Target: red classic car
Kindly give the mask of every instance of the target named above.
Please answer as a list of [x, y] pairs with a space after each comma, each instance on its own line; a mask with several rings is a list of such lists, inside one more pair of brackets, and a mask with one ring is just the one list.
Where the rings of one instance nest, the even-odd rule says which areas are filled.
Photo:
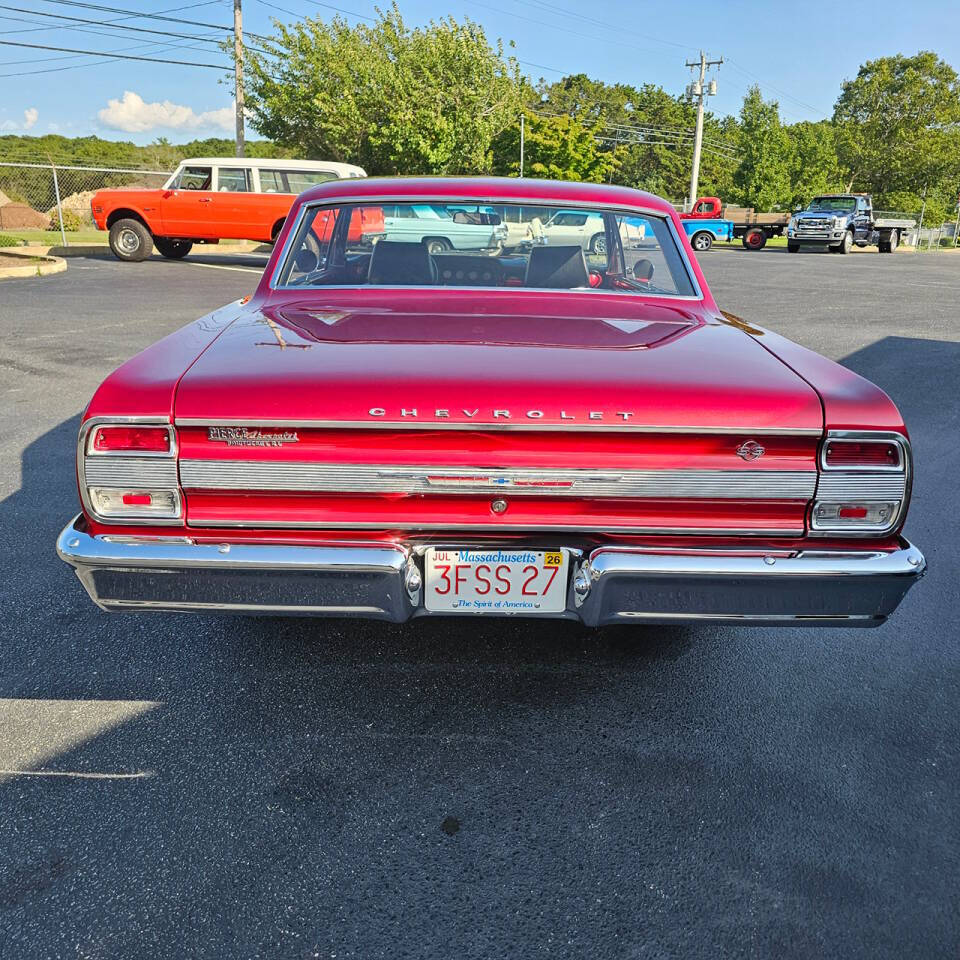
[[[900, 536], [910, 495], [912, 462], [908, 435], [896, 407], [879, 388], [823, 357], [718, 309], [673, 208], [655, 196], [611, 186], [496, 179], [397, 179], [330, 182], [298, 197], [255, 294], [202, 318], [129, 360], [100, 386], [84, 415], [76, 455], [82, 513], [64, 529], [57, 546], [96, 603], [106, 610], [220, 611], [369, 617], [400, 621], [427, 614], [553, 616], [591, 624], [713, 621], [740, 624], [875, 625], [885, 620], [926, 567], [922, 553]], [[437, 212], [435, 232], [482, 223], [488, 239], [470, 249], [385, 237], [364, 249], [348, 243], [350, 226], [366, 210], [390, 207], [392, 225], [423, 203]], [[561, 210], [583, 212], [602, 221], [604, 244], [535, 242], [525, 226]]]

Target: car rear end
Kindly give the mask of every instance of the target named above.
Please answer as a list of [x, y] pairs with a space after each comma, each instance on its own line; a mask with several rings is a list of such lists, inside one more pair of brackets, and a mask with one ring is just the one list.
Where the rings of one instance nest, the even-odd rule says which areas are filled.
[[[102, 608], [373, 617], [397, 622], [428, 615], [546, 616], [598, 624], [642, 622], [870, 626], [884, 622], [925, 568], [922, 554], [900, 536], [913, 482], [910, 444], [894, 407], [879, 390], [840, 367], [716, 310], [675, 214], [661, 201], [639, 195], [645, 209], [625, 225], [622, 212], [602, 211], [606, 248], [588, 260], [579, 244], [534, 246], [473, 256], [433, 255], [424, 243], [380, 240], [371, 251], [353, 251], [348, 229], [360, 207], [409, 206], [440, 200], [415, 180], [325, 187], [299, 201], [253, 301], [164, 380], [154, 363], [139, 365], [136, 391], [111, 389], [96, 397], [80, 432], [77, 469], [83, 513], [62, 532], [57, 548]], [[501, 223], [569, 208], [584, 194], [589, 216], [601, 202], [632, 204], [638, 195], [617, 189], [458, 180], [458, 210], [487, 210], [490, 188], [509, 193], [515, 205], [494, 206]], [[149, 390], [159, 395], [135, 415], [113, 417], [119, 399]], [[304, 264], [300, 254], [330, 219], [328, 247]], [[627, 252], [622, 227], [643, 228], [643, 250]], [[351, 198], [341, 217], [336, 197]]]
[[[371, 617], [400, 621], [429, 614], [513, 614], [578, 619], [590, 625], [640, 621], [869, 626], [884, 621], [923, 569], [923, 557], [898, 535], [911, 490], [910, 445], [903, 434], [841, 431], [824, 436], [747, 436], [636, 432], [362, 429], [311, 427], [293, 422], [268, 428], [92, 420], [80, 432], [78, 473], [85, 516], [63, 531], [58, 547], [96, 601], [106, 609], [204, 610]], [[730, 447], [743, 451], [742, 469], [729, 470]]]

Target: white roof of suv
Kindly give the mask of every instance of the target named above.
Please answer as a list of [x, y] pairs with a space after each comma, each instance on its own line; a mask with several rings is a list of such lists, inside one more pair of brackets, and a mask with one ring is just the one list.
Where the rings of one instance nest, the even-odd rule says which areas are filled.
[[196, 165], [209, 166], [251, 167], [287, 170], [320, 170], [335, 173], [341, 179], [365, 177], [366, 173], [363, 168], [355, 165], [331, 161], [258, 158], [216, 157], [187, 158], [179, 163], [179, 167]]

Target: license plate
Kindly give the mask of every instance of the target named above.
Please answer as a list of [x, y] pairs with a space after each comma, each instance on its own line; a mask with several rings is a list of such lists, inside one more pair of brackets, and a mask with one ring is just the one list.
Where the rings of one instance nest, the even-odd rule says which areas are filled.
[[478, 549], [447, 550], [432, 548], [425, 551], [425, 606], [428, 611], [482, 614], [498, 614], [513, 613], [532, 615], [562, 612], [566, 607], [568, 555], [566, 550], [555, 551]]

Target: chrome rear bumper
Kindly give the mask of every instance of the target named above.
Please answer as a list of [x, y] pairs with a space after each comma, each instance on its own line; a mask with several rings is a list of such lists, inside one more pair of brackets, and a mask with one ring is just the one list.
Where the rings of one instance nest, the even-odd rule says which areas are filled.
[[[90, 536], [79, 516], [64, 529], [57, 542], [58, 555], [74, 569], [92, 599], [104, 610], [156, 610], [374, 618], [399, 622], [427, 614], [422, 597], [422, 550], [416, 545], [367, 544], [327, 546], [301, 546], [282, 544], [200, 544], [184, 539], [147, 536], [137, 538]], [[553, 615], [594, 625], [635, 622], [678, 623], [717, 622], [734, 624], [868, 626], [880, 625], [896, 608], [911, 585], [924, 574], [926, 565], [921, 552], [904, 540], [896, 551], [810, 551], [764, 555], [717, 551], [690, 553], [643, 548], [606, 546], [585, 554], [574, 550], [566, 611]]]

